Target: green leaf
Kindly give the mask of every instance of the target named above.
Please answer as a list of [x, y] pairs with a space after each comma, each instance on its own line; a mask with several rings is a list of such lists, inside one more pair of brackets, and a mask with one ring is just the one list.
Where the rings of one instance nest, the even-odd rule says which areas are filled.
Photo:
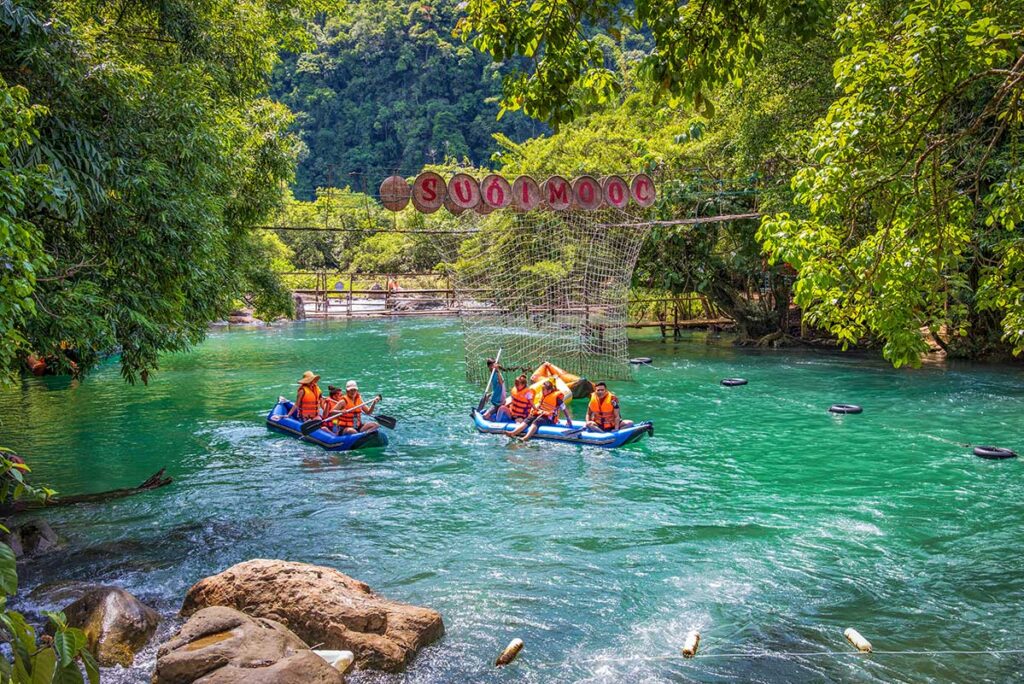
[[18, 582], [16, 560], [13, 550], [6, 544], [0, 542], [0, 592], [8, 596], [12, 596], [17, 592]]

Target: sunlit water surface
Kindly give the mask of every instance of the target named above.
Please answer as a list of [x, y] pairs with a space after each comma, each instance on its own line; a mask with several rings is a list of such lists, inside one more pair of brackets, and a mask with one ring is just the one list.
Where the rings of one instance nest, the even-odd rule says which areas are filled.
[[[412, 682], [495, 681], [1004, 681], [1017, 678], [1024, 665], [1021, 655], [933, 656], [928, 655], [711, 657], [715, 654], [850, 651], [841, 630], [854, 625], [881, 650], [1024, 649], [1024, 473], [1020, 461], [983, 461], [957, 443], [991, 443], [1024, 450], [1024, 374], [1020, 367], [958, 366], [896, 371], [871, 358], [809, 352], [755, 352], [693, 338], [683, 342], [635, 341], [630, 353], [654, 357], [654, 367], [637, 369], [634, 381], [613, 383], [627, 417], [655, 420], [656, 437], [615, 452], [538, 442], [520, 447], [474, 431], [467, 415], [479, 392], [464, 381], [459, 326], [455, 321], [407, 321], [311, 324], [216, 332], [194, 352], [167, 357], [148, 387], [126, 387], [112, 363], [79, 384], [58, 378], [32, 379], [0, 396], [0, 441], [29, 455], [35, 477], [69, 493], [136, 485], [162, 466], [176, 479], [169, 487], [118, 501], [51, 511], [47, 517], [67, 540], [64, 550], [23, 567], [23, 595], [47, 581], [88, 580], [121, 585], [162, 611], [161, 639], [181, 624], [174, 614], [192, 582], [255, 556], [335, 566], [393, 599], [434, 607], [445, 617], [446, 637], [420, 654], [404, 677]], [[384, 410], [401, 421], [387, 449], [334, 455], [265, 430], [264, 413], [310, 367], [334, 384], [357, 377], [365, 394], [384, 393]], [[148, 682], [156, 645], [141, 654], [134, 669], [108, 671], [110, 682]], [[513, 636], [524, 638], [527, 647], [515, 665], [496, 672], [492, 661]], [[703, 658], [685, 661], [675, 656], [689, 629], [701, 630]], [[864, 414], [837, 418], [825, 411], [834, 402], [861, 403]], [[732, 375], [750, 379], [746, 387], [724, 388], [718, 381]], [[21, 609], [60, 608], [22, 598]], [[361, 673], [354, 682], [394, 679]]]

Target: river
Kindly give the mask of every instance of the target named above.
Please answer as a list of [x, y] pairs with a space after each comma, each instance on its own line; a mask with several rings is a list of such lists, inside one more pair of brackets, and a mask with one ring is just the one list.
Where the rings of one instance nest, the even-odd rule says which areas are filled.
[[[1006, 681], [1020, 676], [1024, 655], [853, 655], [841, 632], [853, 625], [881, 651], [1020, 649], [1024, 630], [1024, 473], [1020, 459], [986, 462], [958, 443], [1024, 447], [1024, 370], [1021, 366], [947, 365], [897, 371], [873, 357], [816, 352], [751, 351], [694, 335], [682, 341], [635, 340], [630, 353], [655, 359], [629, 382], [611, 383], [627, 418], [655, 420], [655, 437], [614, 452], [539, 442], [520, 446], [474, 432], [467, 414], [480, 392], [463, 379], [460, 326], [452, 320], [406, 319], [398, 321], [312, 322], [215, 332], [193, 352], [166, 356], [147, 387], [124, 385], [113, 360], [83, 382], [36, 377], [0, 394], [0, 443], [27, 454], [35, 478], [67, 494], [132, 486], [164, 466], [176, 481], [168, 487], [121, 500], [48, 511], [47, 519], [68, 540], [62, 550], [22, 566], [21, 610], [48, 608], [31, 598], [33, 588], [59, 580], [86, 580], [121, 585], [164, 614], [160, 639], [181, 624], [174, 614], [190, 584], [244, 559], [279, 558], [328, 565], [364, 581], [388, 598], [437, 608], [445, 618], [446, 637], [420, 654], [403, 678], [409, 682], [894, 681]], [[323, 374], [322, 386], [358, 378], [363, 395], [384, 394], [383, 411], [400, 419], [387, 449], [333, 455], [266, 430], [263, 417], [280, 394], [290, 395], [306, 368]], [[105, 671], [107, 682], [148, 682], [155, 658], [155, 643], [129, 669]], [[512, 637], [521, 637], [527, 646], [513, 666], [495, 672], [492, 661]], [[702, 631], [701, 657], [685, 661], [676, 655], [690, 629]], [[861, 415], [833, 416], [825, 410], [837, 401], [861, 404]], [[725, 388], [718, 381], [734, 375], [750, 379], [745, 387]], [[350, 682], [395, 681], [399, 678], [360, 673]], [[778, 654], [841, 651], [832, 657]], [[740, 652], [770, 657], [720, 657]]]

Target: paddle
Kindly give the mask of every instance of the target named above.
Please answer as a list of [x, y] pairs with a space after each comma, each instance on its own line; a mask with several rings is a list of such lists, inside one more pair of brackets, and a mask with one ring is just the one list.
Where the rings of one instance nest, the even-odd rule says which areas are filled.
[[490, 376], [485, 387], [485, 391], [478, 405], [477, 411], [482, 412], [490, 394], [490, 390], [494, 375], [498, 368], [502, 350], [503, 349], [499, 348], [494, 362]]
[[[302, 435], [309, 435], [320, 427], [323, 423], [341, 415], [357, 410], [369, 404], [371, 402], [364, 402], [357, 406], [335, 413], [323, 418], [316, 418], [305, 421], [300, 427], [300, 431]], [[395, 419], [389, 419], [392, 421]]]

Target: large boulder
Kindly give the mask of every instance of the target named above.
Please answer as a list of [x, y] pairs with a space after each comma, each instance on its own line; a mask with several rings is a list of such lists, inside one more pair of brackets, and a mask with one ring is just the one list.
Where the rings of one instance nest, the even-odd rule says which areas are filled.
[[321, 644], [324, 649], [351, 650], [355, 655], [355, 668], [402, 671], [419, 650], [442, 636], [445, 627], [438, 611], [387, 600], [373, 592], [369, 586], [334, 569], [295, 562], [257, 559], [238, 564], [217, 575], [201, 580], [188, 591], [181, 612], [186, 617], [205, 607], [218, 605], [232, 607], [250, 615], [280, 621], [308, 644]]
[[128, 667], [132, 665], [135, 654], [146, 645], [155, 632], [159, 619], [158, 614], [126, 591], [115, 587], [99, 587], [88, 590], [79, 598], [63, 609], [69, 626], [81, 628], [85, 632], [88, 648], [95, 656], [100, 665], [107, 667], [118, 665]]
[[28, 557], [45, 552], [57, 547], [59, 543], [59, 539], [57, 535], [45, 520], [33, 519], [11, 528], [10, 532], [0, 535], [0, 540], [9, 545], [17, 558]]
[[196, 612], [169, 641], [159, 647], [152, 684], [304, 684], [342, 684], [342, 674], [313, 652], [293, 633], [276, 621], [248, 616], [234, 609], [223, 607], [210, 607]]

